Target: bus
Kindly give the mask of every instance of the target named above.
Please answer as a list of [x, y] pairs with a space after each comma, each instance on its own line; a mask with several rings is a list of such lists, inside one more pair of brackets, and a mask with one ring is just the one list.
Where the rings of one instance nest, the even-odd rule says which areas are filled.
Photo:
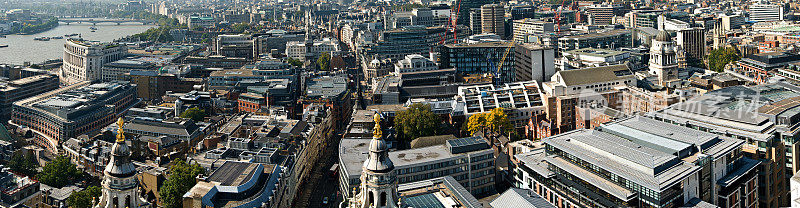
[[332, 177], [335, 177], [338, 171], [338, 165], [339, 167], [338, 163], [335, 163], [335, 165], [334, 163], [330, 169], [330, 172]]

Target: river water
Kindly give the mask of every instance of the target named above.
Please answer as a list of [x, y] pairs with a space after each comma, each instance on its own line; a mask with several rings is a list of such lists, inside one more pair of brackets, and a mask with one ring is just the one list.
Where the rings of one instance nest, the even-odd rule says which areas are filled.
[[99, 24], [95, 26], [98, 30], [95, 32], [90, 32], [90, 24], [74, 24], [67, 25], [62, 24], [55, 28], [45, 32], [29, 35], [7, 35], [7, 38], [0, 38], [0, 45], [10, 45], [5, 48], [0, 48], [0, 64], [23, 64], [24, 62], [39, 63], [51, 59], [61, 59], [63, 55], [63, 48], [66, 38], [62, 39], [52, 39], [49, 41], [38, 41], [32, 40], [36, 37], [46, 37], [61, 36], [69, 34], [81, 34], [83, 39], [102, 41], [110, 41], [130, 35], [136, 34], [156, 26], [154, 25], [139, 25], [135, 24], [121, 25], [117, 25], [113, 23], [105, 24]]

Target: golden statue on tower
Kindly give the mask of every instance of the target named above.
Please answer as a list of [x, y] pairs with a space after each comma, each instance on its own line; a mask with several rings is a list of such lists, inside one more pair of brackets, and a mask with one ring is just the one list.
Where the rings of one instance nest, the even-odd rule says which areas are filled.
[[382, 136], [382, 132], [380, 124], [381, 118], [380, 114], [376, 112], [374, 115], [374, 119], [375, 125], [373, 133], [373, 137], [376, 138], [381, 138]]
[[124, 121], [122, 117], [120, 117], [116, 123], [118, 128], [116, 138], [116, 142], [124, 142], [125, 140], [125, 138], [123, 128]]

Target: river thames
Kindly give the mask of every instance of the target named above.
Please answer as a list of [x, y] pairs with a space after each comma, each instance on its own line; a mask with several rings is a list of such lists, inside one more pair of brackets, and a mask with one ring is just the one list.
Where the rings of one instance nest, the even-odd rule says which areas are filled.
[[5, 48], [0, 48], [0, 64], [22, 64], [27, 61], [33, 63], [39, 63], [51, 59], [61, 59], [63, 55], [63, 48], [66, 38], [62, 39], [53, 39], [49, 41], [37, 41], [33, 39], [37, 37], [48, 37], [61, 36], [69, 34], [81, 34], [83, 39], [102, 41], [108, 41], [143, 32], [150, 28], [157, 26], [153, 25], [144, 25], [130, 24], [126, 25], [106, 24], [100, 24], [96, 25], [97, 31], [91, 32], [89, 28], [91, 24], [73, 24], [68, 25], [62, 24], [55, 28], [45, 32], [29, 35], [9, 35], [5, 38], [0, 38], [0, 45], [10, 45]]

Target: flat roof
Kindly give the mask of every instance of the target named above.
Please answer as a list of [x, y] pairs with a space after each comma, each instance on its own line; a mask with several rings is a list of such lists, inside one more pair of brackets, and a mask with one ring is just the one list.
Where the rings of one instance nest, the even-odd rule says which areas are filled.
[[129, 82], [121, 81], [116, 81], [92, 84], [88, 81], [75, 84], [62, 88], [15, 102], [15, 105], [26, 106], [40, 110], [49, 113], [54, 116], [65, 120], [80, 116], [75, 112], [90, 110], [98, 106], [102, 107], [106, 105], [106, 100], [117, 94], [134, 87]]
[[579, 69], [559, 71], [555, 73], [559, 74], [565, 85], [569, 86], [603, 82], [610, 82], [610, 81], [626, 79], [635, 77], [626, 64], [620, 64], [616, 65]]
[[410, 197], [403, 199], [403, 203], [409, 207], [420, 208], [445, 208], [445, 207], [442, 202], [438, 199], [435, 193], [427, 193], [429, 194], [424, 194]]
[[580, 49], [570, 50], [563, 53], [570, 54], [582, 55], [591, 56], [606, 57], [615, 56], [623, 54], [630, 53], [631, 52], [612, 50], [605, 49], [591, 48], [582, 48]]
[[513, 47], [514, 43], [511, 41], [493, 41], [491, 42], [479, 42], [470, 44], [466, 43], [458, 44], [449, 44], [445, 45], [446, 47], [457, 48], [468, 48], [475, 47], [473, 48], [487, 47], [504, 48]]
[[532, 190], [526, 189], [514, 188], [512, 187], [505, 191], [501, 195], [490, 202], [491, 207], [496, 208], [557, 208]]
[[596, 33], [598, 32], [596, 32], [584, 34], [579, 35], [567, 36], [560, 38], [558, 39], [560, 40], [573, 39], [586, 39], [597, 38], [614, 36], [623, 34], [627, 33], [631, 34], [631, 31], [627, 30], [611, 30], [609, 31]]
[[628, 201], [632, 199], [635, 195], [635, 193], [616, 184], [603, 178], [598, 176], [559, 157], [544, 157], [549, 163], [554, 165], [561, 169], [566, 171], [573, 175], [602, 190], [624, 201]]
[[[387, 154], [394, 164], [396, 168], [402, 168], [406, 166], [442, 160], [465, 155], [476, 152], [483, 151], [492, 151], [488, 148], [475, 150], [471, 152], [457, 153], [451, 153], [450, 149], [445, 145], [436, 145], [426, 147], [395, 151], [391, 151]], [[371, 139], [361, 139], [345, 138], [340, 141], [339, 150], [339, 157], [342, 162], [341, 166], [345, 168], [348, 175], [360, 175], [362, 170], [362, 166], [368, 155], [368, 146]]]
[[[730, 138], [715, 138], [718, 136], [679, 126], [673, 127], [669, 124], [642, 117], [635, 117], [602, 126], [595, 130], [582, 129], [551, 137], [544, 140], [546, 144], [626, 179], [648, 188], [659, 192], [668, 188], [701, 168], [691, 163], [684, 162], [683, 159], [696, 157], [697, 150], [701, 148], [702, 153], [719, 157], [741, 146], [743, 142]], [[668, 131], [675, 131], [671, 134], [667, 133], [659, 128], [669, 128]], [[544, 158], [549, 162], [554, 159]]]
[[689, 123], [712, 129], [718, 132], [725, 132], [748, 137], [761, 141], [765, 141], [771, 138], [774, 131], [778, 130], [775, 125], [795, 126], [796, 122], [776, 123], [769, 118], [774, 116], [783, 117], [791, 117], [799, 114], [800, 100], [796, 97], [800, 97], [796, 87], [792, 87], [785, 83], [778, 83], [753, 86], [735, 86], [712, 91], [693, 98], [660, 111], [647, 113], [648, 115], [683, 123]]
[[326, 76], [310, 79], [312, 80], [308, 81], [306, 95], [310, 97], [322, 97], [326, 98], [339, 96], [347, 90], [347, 78], [344, 76], [338, 75], [336, 76]]
[[259, 165], [255, 163], [238, 162], [230, 161], [226, 161], [223, 165], [215, 170], [208, 178], [209, 181], [218, 182], [224, 186], [238, 186], [244, 184], [252, 178], [255, 173], [256, 167]]
[[545, 177], [548, 177], [554, 175], [552, 171], [548, 169], [548, 165], [545, 159], [546, 155], [545, 152], [544, 147], [540, 147], [532, 150], [531, 152], [514, 155], [514, 158], [521, 162], [526, 167]]

